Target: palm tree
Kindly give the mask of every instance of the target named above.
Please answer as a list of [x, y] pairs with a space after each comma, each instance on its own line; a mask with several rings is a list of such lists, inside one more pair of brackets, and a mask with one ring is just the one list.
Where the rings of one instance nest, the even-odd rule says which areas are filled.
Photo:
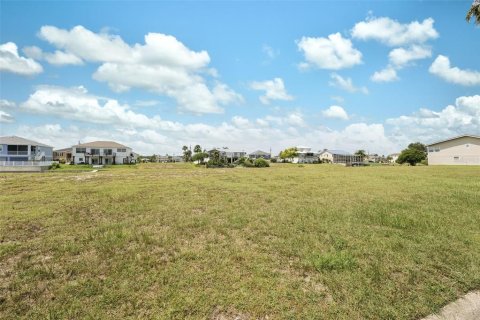
[[475, 24], [480, 25], [480, 0], [474, 0], [471, 7], [467, 13], [466, 18], [467, 22], [471, 22], [470, 21], [473, 16], [475, 23]]

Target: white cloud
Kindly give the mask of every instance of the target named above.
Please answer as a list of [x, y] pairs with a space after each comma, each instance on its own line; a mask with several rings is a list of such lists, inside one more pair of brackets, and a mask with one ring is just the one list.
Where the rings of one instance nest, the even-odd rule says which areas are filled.
[[384, 69], [376, 72], [372, 75], [371, 80], [375, 82], [390, 82], [395, 81], [399, 79], [398, 77], [395, 69], [391, 67], [388, 67]]
[[365, 87], [356, 87], [353, 83], [352, 79], [350, 78], [344, 78], [339, 75], [336, 73], [332, 73], [329, 77], [333, 80], [328, 83], [332, 86], [340, 88], [351, 93], [360, 92], [366, 94], [368, 94], [368, 89]]
[[471, 86], [480, 85], [480, 72], [471, 70], [463, 70], [457, 67], [451, 67], [449, 58], [443, 55], [439, 55], [432, 64], [429, 69], [429, 72], [445, 80], [445, 81], [466, 86]]
[[278, 51], [275, 50], [270, 46], [266, 44], [265, 43], [262, 47], [262, 52], [271, 60], [275, 59], [278, 55]]
[[128, 105], [121, 105], [117, 100], [99, 97], [89, 94], [87, 90], [83, 87], [79, 87], [67, 88], [55, 86], [40, 86], [24, 103], [20, 104], [20, 110], [38, 114], [43, 114], [52, 115], [67, 119], [100, 124], [108, 124], [120, 127], [127, 127], [154, 128], [163, 127], [173, 129], [179, 125], [175, 123], [161, 120], [160, 116], [148, 117], [142, 114], [133, 112]]
[[333, 105], [331, 106], [325, 110], [322, 111], [323, 116], [327, 118], [330, 118], [343, 120], [347, 120], [350, 118], [349, 117], [346, 111], [340, 106]]
[[251, 89], [265, 91], [264, 95], [260, 96], [260, 101], [264, 104], [269, 104], [273, 100], [293, 100], [293, 97], [287, 93], [283, 80], [280, 78], [275, 78], [272, 80], [257, 82], [252, 82], [250, 85]]
[[57, 50], [53, 53], [44, 53], [39, 47], [33, 46], [23, 48], [23, 51], [27, 57], [34, 59], [41, 60], [46, 60], [48, 63], [59, 66], [68, 65], [83, 65], [83, 60], [73, 54]]
[[8, 42], [0, 45], [0, 71], [15, 73], [21, 75], [33, 75], [41, 73], [43, 70], [42, 66], [39, 63], [32, 59], [19, 56], [18, 51], [17, 45], [12, 42]]
[[435, 21], [431, 18], [427, 18], [422, 22], [414, 21], [407, 24], [402, 24], [397, 21], [387, 17], [381, 17], [379, 18], [370, 18], [364, 21], [357, 23], [353, 28], [351, 32], [353, 38], [363, 40], [375, 40], [390, 46], [403, 46], [417, 43], [418, 44], [424, 43], [431, 39], [435, 39], [439, 36], [433, 25]]
[[411, 62], [417, 60], [424, 59], [430, 57], [432, 53], [430, 48], [425, 46], [417, 45], [413, 45], [407, 49], [401, 48], [397, 48], [392, 50], [389, 54], [389, 59], [392, 64], [399, 68], [403, 67], [407, 65]]
[[312, 66], [322, 69], [326, 69], [335, 70], [352, 67], [358, 64], [362, 63], [362, 53], [353, 47], [352, 42], [348, 39], [343, 38], [340, 33], [330, 34], [327, 38], [302, 37], [302, 39], [297, 42], [298, 49], [303, 53], [306, 61], [300, 64], [300, 68], [306, 68]]
[[439, 111], [432, 110], [423, 108], [410, 115], [396, 118], [387, 119], [386, 123], [392, 126], [393, 134], [403, 141], [408, 142], [419, 140], [425, 143], [444, 138], [467, 133], [480, 135], [480, 95], [463, 96], [456, 99], [454, 105], [449, 105]]
[[77, 26], [69, 30], [60, 29], [53, 26], [43, 26], [40, 31], [40, 37], [53, 45], [68, 57], [55, 53], [55, 61], [72, 59], [76, 57], [81, 60], [101, 64], [92, 77], [98, 81], [107, 82], [114, 91], [121, 92], [134, 88], [143, 89], [175, 99], [180, 110], [199, 114], [206, 113], [222, 113], [225, 105], [243, 102], [243, 98], [226, 85], [217, 81], [211, 86], [207, 85], [208, 76], [217, 77], [216, 70], [209, 68], [210, 58], [206, 51], [195, 51], [191, 50], [173, 36], [156, 33], [148, 33], [145, 37], [145, 44], [135, 44], [131, 46], [124, 42], [120, 36], [112, 35], [105, 33], [95, 33], [81, 26]]
[[15, 102], [4, 99], [0, 99], [0, 109], [11, 109], [16, 107], [16, 103]]
[[134, 106], [141, 107], [150, 107], [155, 106], [161, 103], [157, 100], [137, 100], [136, 102], [135, 100]]
[[9, 123], [14, 121], [14, 117], [8, 113], [4, 111], [0, 110], [0, 123]]
[[239, 116], [234, 116], [232, 119], [232, 124], [239, 128], [243, 128], [250, 127], [251, 124], [249, 120], [243, 117]]

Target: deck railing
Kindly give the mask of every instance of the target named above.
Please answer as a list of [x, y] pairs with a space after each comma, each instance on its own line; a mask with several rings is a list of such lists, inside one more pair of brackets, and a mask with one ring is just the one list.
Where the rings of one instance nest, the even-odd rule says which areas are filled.
[[52, 163], [52, 161], [0, 161], [0, 166], [50, 166]]

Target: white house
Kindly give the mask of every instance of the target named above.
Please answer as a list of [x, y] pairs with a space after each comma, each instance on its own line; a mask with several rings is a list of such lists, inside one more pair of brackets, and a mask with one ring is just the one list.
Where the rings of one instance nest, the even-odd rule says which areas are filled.
[[390, 158], [389, 162], [392, 163], [396, 163], [397, 160], [400, 154], [401, 153], [393, 153], [387, 156]]
[[322, 151], [320, 151], [319, 155], [319, 159], [324, 162], [336, 163], [345, 164], [350, 164], [356, 162], [363, 162], [364, 160], [361, 156], [357, 156], [350, 153], [346, 151], [340, 150], [333, 150], [325, 149]]
[[292, 159], [292, 163], [314, 163], [319, 161], [318, 155], [312, 152], [310, 147], [300, 146], [296, 146], [297, 152], [297, 156]]
[[428, 157], [428, 165], [480, 165], [480, 136], [468, 135], [463, 135], [461, 136], [455, 137], [440, 141], [435, 142], [427, 145]]
[[95, 141], [93, 142], [85, 143], [72, 146], [72, 159], [75, 164], [90, 164], [94, 165], [115, 164], [127, 164], [134, 163], [136, 160], [135, 155], [130, 147], [111, 141]]

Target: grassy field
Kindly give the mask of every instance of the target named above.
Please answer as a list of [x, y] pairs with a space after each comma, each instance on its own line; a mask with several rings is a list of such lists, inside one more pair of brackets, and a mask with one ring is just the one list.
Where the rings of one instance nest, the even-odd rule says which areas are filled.
[[188, 165], [145, 164], [136, 166], [111, 167], [97, 172], [52, 172], [41, 174], [0, 174], [0, 319], [112, 319], [135, 318], [186, 319], [417, 319], [439, 309], [443, 305], [472, 289], [480, 289], [480, 169], [476, 167], [382, 167], [347, 168], [333, 165], [274, 165], [269, 168], [204, 169]]

